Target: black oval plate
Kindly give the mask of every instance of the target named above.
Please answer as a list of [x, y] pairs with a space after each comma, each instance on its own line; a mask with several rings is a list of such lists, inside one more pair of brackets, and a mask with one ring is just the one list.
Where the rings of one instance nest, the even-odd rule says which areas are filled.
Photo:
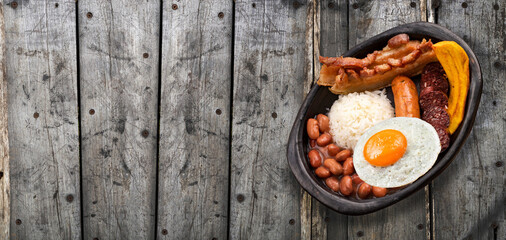
[[[321, 87], [315, 84], [301, 106], [291, 131], [289, 138], [287, 150], [288, 163], [297, 180], [308, 193], [328, 207], [340, 213], [351, 215], [360, 215], [373, 212], [391, 205], [407, 197], [425, 186], [448, 167], [459, 151], [471, 131], [479, 105], [482, 89], [481, 69], [475, 55], [465, 41], [447, 29], [435, 24], [424, 22], [417, 22], [398, 26], [373, 37], [349, 50], [344, 56], [363, 58], [372, 51], [382, 49], [390, 38], [401, 33], [407, 33], [411, 39], [432, 39], [433, 43], [445, 40], [457, 42], [466, 52], [469, 57], [470, 71], [470, 84], [464, 118], [459, 127], [451, 137], [451, 143], [448, 149], [440, 154], [436, 163], [428, 172], [413, 183], [398, 191], [381, 198], [361, 200], [345, 197], [333, 192], [325, 185], [321, 179], [317, 178], [309, 165], [307, 157], [309, 140], [306, 133], [306, 123], [308, 119], [320, 113], [327, 113], [334, 101], [338, 99], [338, 95], [332, 94], [327, 87]], [[387, 94], [393, 104], [391, 90], [387, 90]], [[413, 80], [418, 83], [416, 76]]]

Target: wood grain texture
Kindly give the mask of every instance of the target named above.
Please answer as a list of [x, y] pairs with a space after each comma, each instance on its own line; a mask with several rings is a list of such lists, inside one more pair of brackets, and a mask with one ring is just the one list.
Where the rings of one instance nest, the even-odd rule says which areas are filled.
[[123, 0], [103, 1], [78, 1], [81, 101], [81, 113], [83, 193], [83, 223], [85, 239], [152, 239], [155, 235], [155, 214], [158, 94], [160, 3], [155, 1], [134, 2]]
[[[334, 1], [324, 0], [320, 2], [320, 27], [319, 36], [320, 40], [319, 47], [316, 51], [322, 56], [340, 56], [348, 50], [348, 1], [342, 0]], [[312, 239], [346, 239], [348, 234], [342, 234], [347, 232], [348, 226], [348, 220], [347, 216], [338, 213], [326, 207], [315, 199], [312, 200]], [[319, 76], [319, 70], [322, 66], [316, 58], [315, 72], [318, 71], [318, 75], [315, 75], [316, 80]]]
[[8, 129], [8, 100], [6, 69], [6, 55], [5, 53], [6, 47], [4, 13], [4, 4], [0, 2], [0, 239], [8, 239], [10, 235], [10, 185], [9, 162], [9, 152]]
[[[17, 1], [18, 5], [4, 8], [5, 20], [8, 93], [9, 136], [11, 183], [11, 239], [81, 239], [80, 204], [78, 114], [77, 90], [76, 23], [76, 6], [73, 0], [59, 1], [59, 7], [55, 7], [56, 1]], [[74, 201], [67, 201], [67, 196], [72, 196]], [[4, 1], [5, 4], [12, 1]]]
[[442, 1], [438, 10], [438, 23], [454, 32], [465, 40], [477, 55], [481, 67], [483, 78], [483, 92], [480, 105], [473, 130], [463, 147], [460, 153], [444, 173], [434, 181], [433, 193], [435, 217], [434, 222], [434, 239], [506, 239], [506, 196], [505, 187], [506, 183], [505, 162], [506, 103], [504, 78], [506, 80], [506, 3], [502, 1], [469, 1], [464, 4], [460, 1]]
[[182, 2], [163, 1], [162, 82], [160, 124], [159, 196], [158, 203], [158, 239], [227, 239], [229, 164], [230, 106], [232, 50], [233, 2], [216, 0], [206, 1], [193, 0]]
[[[362, 216], [352, 216], [348, 217], [348, 239], [425, 239], [426, 235], [425, 228], [426, 216], [424, 191], [418, 191], [411, 196], [383, 210]], [[375, 35], [398, 25], [421, 20], [420, 7], [420, 1], [412, 1], [416, 4], [413, 8], [408, 1], [402, 1], [390, 0], [388, 1], [350, 1], [349, 10], [349, 46], [351, 47]], [[422, 227], [420, 230], [418, 224]]]
[[310, 2], [306, 1], [235, 1], [235, 38], [232, 136], [230, 218], [230, 239], [301, 239], [300, 204], [300, 187], [290, 171], [286, 158], [286, 141], [297, 111], [303, 99], [304, 82], [306, 77], [304, 72], [305, 62], [305, 42], [307, 9]]

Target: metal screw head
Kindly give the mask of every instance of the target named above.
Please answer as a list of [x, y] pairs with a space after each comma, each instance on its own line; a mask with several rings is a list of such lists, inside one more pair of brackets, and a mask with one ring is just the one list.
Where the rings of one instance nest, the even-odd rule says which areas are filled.
[[221, 11], [218, 15], [218, 16], [220, 19], [224, 17], [224, 13], [222, 12]]
[[13, 2], [11, 2], [10, 5], [13, 9], [16, 9], [18, 5], [19, 4], [15, 1]]
[[501, 161], [497, 161], [495, 164], [496, 167], [502, 167], [503, 166], [503, 162]]
[[90, 109], [89, 112], [90, 115], [94, 115], [95, 114], [95, 110], [94, 109]]
[[256, 8], [256, 3], [252, 3], [252, 7], [255, 8]]
[[221, 115], [222, 114], [222, 110], [220, 109], [216, 109], [216, 113], [217, 115]]
[[324, 221], [328, 223], [330, 220], [330, 218], [329, 217], [325, 217], [324, 220]]
[[93, 16], [94, 15], [90, 12], [89, 12], [86, 14], [87, 18], [92, 18]]
[[73, 202], [74, 198], [73, 195], [70, 194], [66, 196], [67, 203], [68, 202], [70, 203]]
[[149, 135], [149, 131], [147, 130], [143, 130], [142, 133], [141, 133], [144, 138], [147, 138]]
[[274, 112], [271, 114], [272, 118], [277, 118], [277, 114], [278, 113]]
[[178, 9], [178, 5], [177, 4], [173, 4], [172, 7], [173, 10], [177, 10]]
[[417, 227], [417, 229], [422, 230], [423, 230], [424, 226], [423, 224], [418, 224]]
[[22, 223], [23, 222], [19, 219], [18, 219], [15, 221], [16, 225], [21, 225]]
[[143, 58], [148, 58], [149, 56], [149, 54], [147, 53], [143, 53]]
[[413, 9], [414, 8], [416, 7], [416, 3], [415, 2], [411, 2], [410, 5]]
[[495, 10], [499, 10], [499, 5], [498, 4], [494, 4], [493, 9]]
[[467, 2], [464, 2], [461, 4], [462, 8], [467, 8], [468, 5]]
[[39, 113], [37, 112], [36, 111], [33, 115], [34, 118], [38, 118], [39, 117]]
[[361, 231], [358, 231], [357, 234], [358, 237], [361, 237], [365, 234]]
[[296, 0], [293, 4], [293, 6], [296, 8], [298, 8], [302, 5], [297, 1]]
[[295, 224], [295, 220], [294, 219], [290, 219], [289, 222], [290, 225], [294, 225]]
[[334, 7], [335, 6], [333, 2], [330, 2], [328, 5], [329, 10], [330, 9], [333, 9]]
[[357, 3], [353, 3], [352, 6], [353, 9], [358, 9], [359, 8], [359, 4]]
[[494, 62], [493, 66], [497, 68], [499, 68], [501, 64], [499, 63], [501, 62], [498, 61]]
[[161, 233], [163, 234], [161, 235], [167, 235], [168, 234], [168, 230], [166, 229], [162, 229]]
[[238, 194], [240, 195], [237, 195], [237, 201], [239, 202], [243, 202], [244, 200], [244, 196], [242, 194]]

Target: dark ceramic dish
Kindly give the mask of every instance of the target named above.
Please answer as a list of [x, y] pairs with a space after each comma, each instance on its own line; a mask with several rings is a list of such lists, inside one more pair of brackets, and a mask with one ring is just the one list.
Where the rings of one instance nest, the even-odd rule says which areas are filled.
[[[425, 186], [448, 167], [461, 148], [469, 134], [473, 125], [479, 104], [482, 90], [482, 83], [480, 66], [475, 55], [465, 41], [447, 29], [435, 24], [423, 22], [418, 22], [399, 26], [382, 33], [356, 46], [343, 55], [346, 56], [362, 58], [372, 51], [382, 49], [390, 38], [401, 33], [407, 33], [411, 39], [432, 39], [433, 43], [445, 40], [454, 41], [463, 47], [469, 57], [470, 71], [470, 83], [465, 110], [465, 116], [459, 127], [451, 137], [450, 147], [439, 155], [438, 160], [428, 172], [413, 183], [400, 190], [381, 198], [377, 198], [361, 200], [345, 197], [330, 190], [314, 173], [307, 158], [309, 141], [306, 131], [306, 123], [308, 119], [320, 113], [327, 113], [329, 109], [338, 96], [331, 93], [327, 87], [314, 86], [302, 104], [290, 133], [287, 150], [288, 162], [293, 173], [298, 181], [307, 192], [326, 206], [340, 213], [351, 215], [359, 215], [373, 212], [391, 205], [407, 197]], [[387, 87], [387, 94], [393, 104], [391, 89]], [[418, 86], [419, 76], [412, 78]]]

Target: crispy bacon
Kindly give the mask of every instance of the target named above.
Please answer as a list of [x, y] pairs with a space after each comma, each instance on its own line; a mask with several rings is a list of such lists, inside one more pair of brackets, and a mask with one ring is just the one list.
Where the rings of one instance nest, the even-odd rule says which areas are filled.
[[317, 83], [322, 86], [331, 86], [330, 91], [336, 94], [342, 94], [369, 90], [373, 90], [385, 87], [389, 85], [394, 77], [398, 75], [412, 76], [420, 73], [423, 67], [428, 63], [438, 61], [432, 48], [432, 42], [424, 40], [420, 41], [414, 40], [409, 40], [408, 34], [400, 34], [388, 40], [388, 45], [384, 47], [382, 51], [375, 51], [362, 59], [347, 57], [320, 57], [319, 60], [323, 64], [320, 73], [320, 78]]

